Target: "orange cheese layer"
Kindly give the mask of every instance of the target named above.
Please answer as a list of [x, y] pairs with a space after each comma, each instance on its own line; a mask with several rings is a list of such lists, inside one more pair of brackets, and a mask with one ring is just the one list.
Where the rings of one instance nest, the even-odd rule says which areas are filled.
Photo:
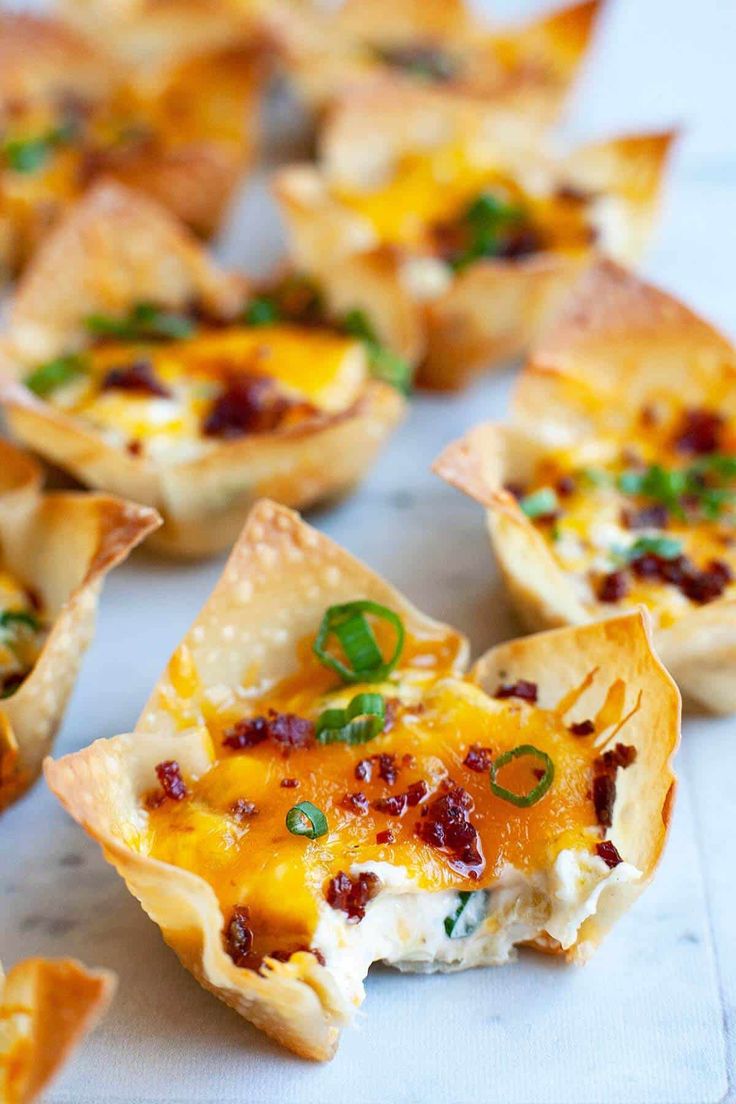
[[[359, 746], [313, 744], [285, 756], [271, 742], [240, 752], [223, 746], [223, 734], [237, 717], [214, 717], [207, 723], [216, 749], [213, 766], [199, 778], [185, 778], [191, 794], [180, 802], [168, 800], [149, 810], [148, 831], [140, 846], [156, 857], [198, 873], [214, 888], [226, 918], [235, 905], [248, 905], [258, 953], [311, 941], [328, 879], [360, 862], [377, 861], [403, 866], [422, 890], [474, 890], [493, 883], [507, 863], [525, 872], [548, 868], [562, 848], [592, 849], [599, 836], [590, 791], [596, 738], [573, 737], [561, 713], [570, 708], [570, 699], [555, 712], [512, 700], [492, 700], [468, 679], [451, 674], [452, 655], [437, 656], [433, 667], [428, 667], [426, 646], [411, 640], [389, 684], [335, 688], [335, 679], [304, 648], [298, 672], [251, 705], [250, 716], [263, 715], [270, 709], [315, 719], [324, 708], [345, 705], [355, 693], [370, 689], [404, 701], [390, 730]], [[486, 862], [477, 880], [458, 871], [447, 854], [423, 842], [415, 833], [422, 806], [409, 808], [401, 818], [372, 808], [374, 801], [406, 790], [413, 782], [427, 782], [431, 798], [443, 793], [442, 783], [450, 778], [465, 789], [475, 802], [471, 820], [478, 832]], [[551, 757], [555, 766], [554, 783], [543, 799], [531, 808], [518, 808], [491, 793], [488, 772], [477, 773], [462, 763], [472, 744], [493, 748], [494, 757], [521, 744], [531, 744]], [[316, 805], [326, 814], [330, 833], [313, 841], [289, 833], [284, 824], [288, 809], [304, 799]], [[499, 773], [500, 784], [525, 793], [537, 783], [538, 760], [518, 759]], [[375, 760], [370, 782], [355, 778], [358, 762], [377, 755], [394, 755], [398, 774], [393, 785], [381, 780]], [[362, 791], [372, 804], [367, 814], [356, 813], [344, 808], [345, 795]], [[255, 803], [258, 813], [240, 822], [229, 812], [239, 799]], [[394, 843], [377, 843], [376, 834], [390, 828]], [[296, 788], [283, 788], [282, 779], [297, 779]], [[608, 722], [602, 713], [598, 731]]]

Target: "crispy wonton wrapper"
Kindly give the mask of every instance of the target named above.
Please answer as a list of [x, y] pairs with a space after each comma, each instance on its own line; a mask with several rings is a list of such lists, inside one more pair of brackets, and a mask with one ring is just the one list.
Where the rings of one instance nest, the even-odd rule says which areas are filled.
[[[601, 0], [586, 0], [517, 27], [490, 28], [477, 21], [463, 0], [344, 0], [339, 6], [275, 3], [264, 10], [264, 23], [270, 28], [286, 72], [307, 104], [317, 113], [342, 100], [347, 92], [384, 81], [391, 89], [421, 87], [448, 101], [467, 100], [486, 110], [501, 107], [525, 119], [539, 131], [556, 122], [591, 40]], [[436, 82], [420, 80], [384, 65], [377, 55], [379, 51], [436, 44], [461, 66], [460, 76]]]
[[[96, 428], [38, 399], [20, 381], [29, 366], [81, 347], [86, 339], [83, 320], [91, 314], [122, 314], [135, 302], [151, 301], [169, 308], [185, 308], [198, 301], [215, 317], [234, 318], [244, 303], [246, 291], [242, 278], [220, 271], [195, 241], [163, 209], [117, 184], [101, 183], [74, 209], [47, 242], [23, 280], [12, 307], [6, 339], [0, 347], [0, 361], [5, 377], [0, 383], [0, 396], [13, 432], [42, 455], [90, 486], [103, 488], [158, 508], [166, 523], [153, 544], [168, 554], [194, 557], [212, 554], [232, 544], [253, 501], [263, 493], [299, 508], [346, 493], [363, 477], [381, 446], [402, 415], [405, 401], [393, 387], [368, 377], [356, 401], [342, 412], [318, 414], [292, 427], [220, 442], [198, 458], [166, 462], [135, 455], [109, 442]], [[391, 312], [382, 300], [377, 306], [377, 317], [386, 318]], [[371, 293], [355, 299], [364, 304]], [[374, 281], [380, 294], [384, 284]]]
[[20, 962], [4, 975], [0, 964], [0, 1103], [5, 1104], [27, 1104], [36, 1099], [56, 1074], [84, 1035], [91, 1031], [105, 1012], [115, 990], [115, 976], [106, 971], [88, 971], [77, 961], [34, 958]]
[[154, 510], [105, 495], [68, 492], [42, 493], [42, 472], [34, 460], [0, 439], [0, 554], [4, 565], [40, 598], [51, 629], [32, 670], [15, 693], [0, 701], [0, 811], [23, 793], [36, 779], [58, 729], [84, 653], [92, 637], [97, 604], [104, 577], [114, 567], [161, 522]]
[[[293, 252], [299, 266], [316, 274], [327, 289], [343, 282], [345, 269], [356, 257], [377, 259], [386, 274], [386, 293], [402, 300], [424, 335], [426, 351], [417, 382], [433, 389], [463, 388], [484, 371], [526, 351], [557, 311], [581, 274], [601, 251], [627, 263], [641, 255], [655, 219], [667, 157], [675, 135], [673, 131], [625, 136], [583, 146], [563, 158], [553, 159], [541, 154], [524, 122], [499, 112], [493, 118], [481, 119], [475, 106], [452, 102], [422, 90], [381, 88], [355, 94], [335, 114], [323, 134], [321, 167], [295, 164], [276, 173], [274, 189], [289, 227]], [[484, 161], [546, 195], [561, 184], [582, 195], [592, 194], [591, 217], [597, 232], [597, 242], [571, 249], [550, 249], [525, 257], [479, 259], [457, 275], [440, 262], [405, 249], [379, 242], [372, 224], [334, 195], [334, 185], [365, 188], [365, 182], [388, 180], [403, 155], [449, 144], [483, 147]], [[360, 272], [352, 272], [352, 285], [360, 288]]]
[[[315, 630], [327, 606], [362, 596], [397, 610], [409, 632], [421, 638], [456, 643], [457, 632], [422, 615], [389, 585], [287, 509], [266, 501], [256, 504], [216, 588], [157, 685], [133, 734], [97, 742], [76, 754], [46, 765], [47, 782], [74, 818], [101, 844], [105, 853], [183, 962], [202, 984], [268, 1034], [303, 1057], [326, 1059], [333, 1056], [341, 1029], [351, 1014], [331, 972], [310, 953], [297, 952], [287, 963], [270, 959], [262, 973], [237, 968], [222, 947], [223, 916], [212, 887], [196, 874], [139, 853], [141, 796], [150, 786], [155, 764], [175, 757], [186, 773], [200, 774], [211, 763], [211, 741], [202, 721], [209, 691], [241, 688], [243, 681], [268, 684], [294, 672], [298, 665], [297, 644]], [[637, 613], [601, 624], [572, 628], [499, 646], [478, 661], [474, 675], [485, 688], [520, 677], [538, 680], [541, 705], [551, 708], [577, 688], [577, 705], [588, 717], [607, 703], [606, 723], [615, 726], [625, 718], [625, 740], [637, 748], [637, 766], [622, 777], [611, 836], [624, 859], [643, 871], [633, 893], [652, 876], [664, 843], [674, 787], [671, 760], [679, 738], [679, 694], [652, 652], [643, 617]], [[570, 957], [584, 957], [630, 900], [632, 886], [624, 887], [625, 902], [612, 885], [607, 910], [585, 921]], [[560, 946], [546, 941], [539, 949], [559, 954]], [[458, 674], [467, 661], [467, 645], [458, 658]]]
[[[587, 272], [521, 375], [508, 424], [482, 423], [444, 451], [435, 464], [435, 472], [485, 506], [491, 539], [509, 594], [528, 629], [583, 623], [595, 616], [610, 616], [610, 604], [592, 611], [583, 605], [547, 544], [504, 486], [529, 477], [548, 448], [570, 446], [597, 433], [625, 434], [631, 419], [646, 403], [672, 395], [685, 407], [697, 408], [715, 394], [719, 412], [729, 419], [736, 418], [736, 392], [733, 386], [736, 350], [723, 336], [678, 301], [607, 261]], [[655, 632], [658, 652], [689, 700], [717, 714], [736, 711], [736, 598], [726, 597], [692, 609], [672, 625]]]

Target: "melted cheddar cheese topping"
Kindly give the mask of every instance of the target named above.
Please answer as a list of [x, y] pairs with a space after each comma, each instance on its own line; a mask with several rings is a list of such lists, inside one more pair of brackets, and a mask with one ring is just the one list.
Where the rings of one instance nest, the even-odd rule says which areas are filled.
[[[228, 733], [244, 713], [226, 705], [204, 711], [213, 749], [211, 767], [196, 778], [183, 773], [188, 795], [182, 800], [142, 798], [148, 824], [136, 844], [145, 853], [196, 873], [213, 887], [226, 919], [237, 906], [246, 906], [254, 933], [253, 962], [268, 954], [311, 944], [330, 879], [360, 863], [389, 863], [406, 871], [416, 888], [427, 891], [474, 890], [493, 885], [508, 865], [524, 873], [549, 869], [563, 848], [592, 853], [601, 836], [591, 795], [594, 762], [604, 741], [621, 720], [622, 686], [615, 683], [595, 721], [595, 735], [582, 738], [570, 733], [568, 712], [574, 708], [577, 692], [568, 695], [555, 709], [544, 709], [515, 698], [492, 699], [468, 678], [454, 673], [458, 641], [441, 644], [408, 637], [399, 666], [384, 684], [342, 686], [313, 656], [308, 639], [299, 650], [297, 672], [248, 702], [248, 717], [295, 715], [314, 722], [325, 708], [344, 708], [358, 692], [381, 693], [391, 704], [392, 719], [378, 736], [360, 745], [310, 743], [286, 750], [269, 740], [241, 750], [228, 746]], [[491, 792], [488, 769], [472, 770], [464, 761], [473, 744], [492, 749], [493, 758], [526, 743], [549, 755], [554, 764], [554, 781], [542, 800], [527, 808], [515, 806]], [[472, 872], [450, 854], [416, 835], [427, 809], [453, 786], [462, 787], [472, 803], [470, 815], [484, 861]], [[326, 815], [329, 832], [314, 840], [290, 834], [284, 823], [288, 810], [301, 801], [310, 801]], [[518, 758], [498, 772], [500, 785], [526, 794], [538, 783], [540, 759]], [[397, 815], [375, 804], [423, 782], [426, 796]], [[187, 701], [192, 702], [192, 666], [181, 652], [172, 660], [171, 682], [186, 680]], [[176, 725], [184, 729], [192, 723], [189, 711], [179, 715], [174, 701], [170, 706]], [[363, 794], [365, 808], [356, 811], [348, 795]], [[255, 810], [249, 816], [238, 816], [243, 801]]]
[[736, 431], [713, 410], [669, 411], [657, 417], [653, 408], [647, 408], [626, 437], [600, 437], [545, 455], [528, 484], [514, 490], [563, 571], [572, 580], [579, 599], [591, 608], [646, 605], [656, 624], [664, 629], [695, 607], [736, 592]]

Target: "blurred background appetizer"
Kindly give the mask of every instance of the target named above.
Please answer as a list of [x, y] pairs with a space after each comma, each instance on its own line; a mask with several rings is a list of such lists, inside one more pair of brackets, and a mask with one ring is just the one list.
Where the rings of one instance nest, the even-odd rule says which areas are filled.
[[421, 385], [444, 389], [461, 388], [481, 372], [523, 352], [560, 305], [585, 266], [602, 252], [629, 262], [644, 248], [655, 214], [673, 132], [632, 135], [589, 144], [558, 158], [544, 152], [522, 121], [485, 114], [467, 103], [429, 101], [421, 91], [405, 88], [372, 90], [349, 97], [323, 130], [321, 164], [289, 166], [276, 173], [275, 190], [285, 217], [296, 263], [327, 286], [344, 280], [340, 264], [355, 256], [377, 257], [424, 335], [426, 347], [418, 378]]
[[160, 523], [155, 511], [104, 495], [66, 492], [42, 493], [42, 472], [34, 460], [0, 440], [0, 811], [33, 784], [59, 727], [85, 651], [92, 637], [98, 599], [105, 575]]
[[265, 494], [299, 508], [348, 492], [364, 474], [403, 412], [411, 365], [382, 346], [378, 333], [388, 330], [393, 347], [413, 336], [402, 332], [401, 306], [386, 301], [383, 284], [365, 285], [329, 315], [330, 296], [322, 297], [317, 286], [286, 276], [266, 290], [249, 288], [242, 278], [219, 269], [177, 221], [151, 201], [114, 184], [101, 184], [87, 195], [47, 241], [19, 288], [0, 350], [0, 396], [13, 432], [36, 451], [86, 484], [125, 495], [160, 510], [166, 524], [154, 544], [172, 554], [198, 556], [221, 551], [233, 542], [255, 497]]
[[268, 501], [256, 504], [218, 584], [154, 690], [133, 733], [97, 743], [45, 767], [49, 786], [96, 841], [182, 960], [202, 984], [284, 1045], [308, 1058], [328, 1059], [365, 995], [363, 982], [372, 961], [383, 960], [405, 971], [452, 970], [512, 960], [518, 943], [581, 962], [650, 879], [662, 853], [674, 790], [672, 759], [679, 737], [679, 693], [652, 650], [641, 613], [510, 642], [491, 650], [466, 674], [468, 645], [456, 631], [424, 616], [390, 586], [288, 510]]
[[106, 971], [88, 971], [79, 963], [72, 960], [52, 960], [35, 958], [19, 962], [5, 975], [0, 964], [0, 1100], [5, 1104], [30, 1104], [39, 1097], [84, 1035], [93, 1029], [106, 1010], [115, 989], [115, 977]]
[[87, 39], [56, 19], [9, 12], [0, 14], [0, 281], [8, 280], [20, 270], [63, 210], [102, 174], [139, 187], [159, 199], [199, 234], [209, 236], [217, 229], [235, 189], [255, 154], [262, 75], [261, 59], [252, 42], [234, 36], [218, 50], [157, 59], [156, 65], [130, 67], [111, 52], [114, 35]]
[[678, 301], [609, 262], [586, 273], [561, 314], [536, 348], [520, 379], [508, 424], [485, 423], [448, 448], [435, 464], [439, 474], [485, 505], [492, 542], [512, 599], [528, 628], [582, 623], [643, 605], [652, 617], [658, 651], [687, 697], [710, 712], [736, 711], [736, 409], [733, 385], [736, 351], [727, 340]]

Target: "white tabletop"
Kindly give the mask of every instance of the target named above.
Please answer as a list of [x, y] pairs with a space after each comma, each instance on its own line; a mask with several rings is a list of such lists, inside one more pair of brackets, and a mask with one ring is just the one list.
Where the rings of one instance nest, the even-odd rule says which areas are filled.
[[[678, 765], [682, 783], [666, 856], [653, 884], [583, 970], [525, 953], [516, 965], [442, 977], [410, 977], [384, 969], [372, 971], [363, 1011], [330, 1065], [308, 1064], [281, 1050], [205, 992], [185, 971], [96, 848], [60, 809], [42, 785], [3, 818], [0, 835], [0, 954], [7, 964], [31, 954], [70, 955], [117, 971], [121, 983], [113, 1009], [96, 1034], [83, 1046], [48, 1095], [53, 1104], [243, 1101], [252, 1104], [420, 1104], [563, 1102], [706, 1104], [736, 1099], [736, 868], [734, 844], [736, 720], [687, 719]], [[577, 96], [569, 132], [574, 137], [679, 122], [687, 127], [659, 235], [645, 265], [646, 274], [686, 298], [731, 333], [736, 333], [736, 304], [731, 273], [736, 251], [736, 127], [733, 120], [736, 0], [610, 0], [605, 25]], [[443, 444], [483, 417], [503, 415], [514, 372], [510, 370], [458, 397], [417, 396], [408, 420], [356, 496], [312, 520], [400, 586], [419, 607], [466, 630], [478, 652], [515, 630], [491, 561], [479, 508], [429, 474], [428, 466]], [[218, 576], [223, 561], [194, 566], [168, 564], [141, 553], [108, 579], [97, 631], [57, 745], [61, 753], [128, 729], [175, 645]], [[222, 240], [221, 255], [229, 261], [263, 268], [278, 250], [275, 217], [265, 218], [263, 180], [253, 182]], [[503, 14], [529, 13], [545, 4], [496, 1], [492, 9]]]

